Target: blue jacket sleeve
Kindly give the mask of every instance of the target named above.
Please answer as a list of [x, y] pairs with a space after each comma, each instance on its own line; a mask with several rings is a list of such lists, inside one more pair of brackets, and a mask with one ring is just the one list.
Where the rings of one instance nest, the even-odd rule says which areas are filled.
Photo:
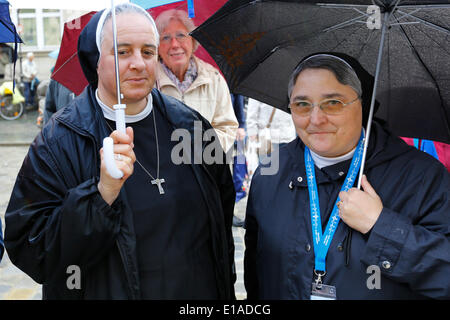
[[235, 94], [231, 94], [232, 101], [235, 114], [239, 124], [239, 128], [244, 128], [246, 127], [246, 123], [244, 107], [244, 97], [241, 95]]
[[443, 170], [437, 170], [432, 165], [423, 175], [422, 182], [415, 195], [414, 216], [414, 220], [388, 208], [383, 209], [377, 221], [372, 229], [361, 261], [366, 264], [379, 266], [383, 275], [398, 282], [406, 283], [413, 290], [431, 298], [450, 299], [450, 249], [450, 188], [449, 175]]
[[45, 101], [44, 120], [44, 124], [46, 124], [53, 114], [57, 111], [56, 106], [55, 95], [56, 97], [56, 86], [57, 84], [55, 80], [51, 79], [46, 93]]

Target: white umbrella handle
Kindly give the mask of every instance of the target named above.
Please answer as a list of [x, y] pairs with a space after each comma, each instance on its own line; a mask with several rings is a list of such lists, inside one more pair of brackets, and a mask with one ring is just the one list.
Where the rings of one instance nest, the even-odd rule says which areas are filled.
[[121, 179], [123, 176], [123, 172], [119, 169], [117, 167], [114, 160], [113, 141], [113, 139], [109, 137], [105, 137], [103, 141], [103, 145], [104, 159], [106, 167], [107, 170], [111, 177], [115, 179]]
[[[118, 60], [117, 47], [117, 33], [116, 26], [115, 11], [114, 0], [111, 0], [111, 10], [113, 34], [114, 46], [115, 64], [116, 80], [117, 98], [118, 104], [114, 105], [115, 113], [116, 129], [121, 132], [126, 134], [125, 121], [125, 111], [126, 105], [121, 103], [121, 97], [120, 88]], [[113, 143], [113, 139], [109, 137], [105, 137], [103, 143], [104, 159], [107, 171], [113, 178], [117, 179], [121, 179], [123, 176], [123, 172], [117, 168], [114, 158]]]

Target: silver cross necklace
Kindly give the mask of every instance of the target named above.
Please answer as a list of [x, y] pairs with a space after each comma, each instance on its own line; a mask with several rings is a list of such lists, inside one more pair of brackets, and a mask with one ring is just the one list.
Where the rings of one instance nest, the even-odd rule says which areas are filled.
[[[152, 185], [153, 185], [157, 186], [160, 194], [165, 194], [162, 184], [165, 183], [165, 179], [160, 179], [159, 176], [159, 169], [160, 165], [159, 160], [160, 159], [159, 154], [159, 148], [157, 132], [155, 114], [155, 110], [153, 107], [153, 117], [155, 136], [156, 143], [157, 163], [157, 169], [156, 178], [154, 178], [146, 168], [139, 162], [137, 158], [136, 157], [136, 161], [139, 165], [144, 171], [152, 180], [150, 181]], [[111, 130], [113, 130], [107, 121], [106, 123]]]

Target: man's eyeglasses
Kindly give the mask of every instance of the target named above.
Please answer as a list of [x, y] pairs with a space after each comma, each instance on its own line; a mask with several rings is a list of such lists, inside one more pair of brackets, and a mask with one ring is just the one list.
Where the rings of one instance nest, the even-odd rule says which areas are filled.
[[295, 100], [289, 104], [289, 109], [290, 107], [292, 113], [301, 116], [309, 116], [316, 105], [325, 113], [329, 115], [336, 115], [342, 113], [344, 109], [344, 107], [353, 103], [360, 99], [358, 96], [357, 98], [349, 102], [345, 103], [339, 100], [335, 99], [328, 99], [321, 102], [317, 104], [304, 100]]
[[170, 43], [174, 37], [178, 42], [180, 42], [181, 43], [186, 41], [189, 37], [190, 36], [186, 33], [180, 32], [176, 32], [174, 36], [172, 35], [166, 34], [161, 36], [160, 41], [161, 42], [166, 43]]

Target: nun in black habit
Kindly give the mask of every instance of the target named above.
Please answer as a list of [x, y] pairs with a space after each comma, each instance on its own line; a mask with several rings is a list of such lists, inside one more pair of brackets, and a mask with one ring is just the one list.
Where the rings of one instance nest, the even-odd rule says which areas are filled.
[[[208, 164], [200, 157], [183, 153], [184, 163], [175, 165], [172, 153], [178, 142], [171, 139], [174, 129], [189, 134], [191, 151], [202, 153], [211, 143], [218, 142], [217, 137], [194, 146], [194, 127], [203, 129], [195, 134], [212, 133], [212, 127], [202, 116], [179, 101], [153, 90], [157, 57], [158, 34], [152, 18], [142, 8], [129, 4], [116, 5], [120, 83], [126, 110], [127, 135], [114, 130], [115, 79], [111, 24], [111, 17], [107, 9], [96, 14], [81, 33], [78, 44], [78, 57], [89, 84], [82, 94], [66, 107], [54, 115], [33, 142], [18, 176], [6, 213], [5, 244], [12, 262], [36, 281], [43, 284], [43, 299], [234, 299], [234, 244], [231, 230], [235, 195], [229, 167], [225, 162]], [[103, 137], [112, 136], [115, 142], [116, 164], [125, 173], [122, 179], [113, 179], [106, 173], [101, 147]], [[73, 283], [73, 271], [79, 272], [78, 282]]]
[[385, 129], [379, 121], [373, 120], [361, 190], [352, 187], [358, 175], [358, 158], [361, 163], [363, 127], [367, 122], [373, 85], [373, 79], [354, 58], [338, 53], [320, 53], [304, 58], [292, 74], [289, 92], [291, 113], [299, 137], [279, 150], [279, 171], [272, 175], [264, 174], [268, 165], [261, 165], [254, 174], [250, 190], [246, 214], [244, 278], [248, 299], [411, 299], [450, 299], [450, 227], [450, 174], [440, 162], [428, 155], [408, 145]]

